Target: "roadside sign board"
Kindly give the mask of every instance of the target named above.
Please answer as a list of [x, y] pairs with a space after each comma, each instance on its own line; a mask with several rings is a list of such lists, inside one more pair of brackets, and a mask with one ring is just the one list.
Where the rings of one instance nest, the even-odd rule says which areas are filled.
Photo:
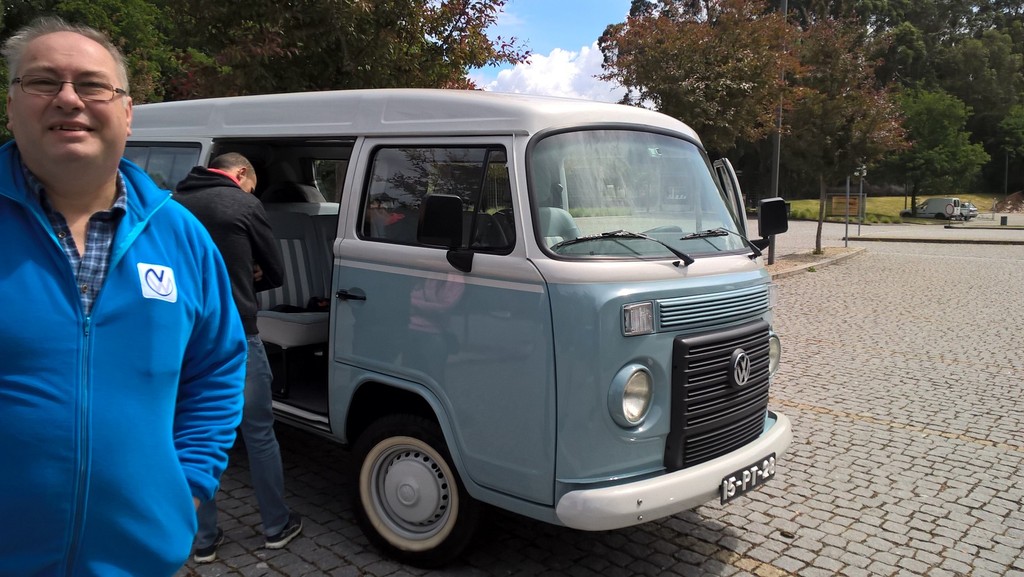
[[856, 195], [852, 195], [848, 197], [844, 195], [830, 195], [827, 204], [827, 216], [843, 217], [847, 215], [857, 218], [860, 214], [860, 197]]

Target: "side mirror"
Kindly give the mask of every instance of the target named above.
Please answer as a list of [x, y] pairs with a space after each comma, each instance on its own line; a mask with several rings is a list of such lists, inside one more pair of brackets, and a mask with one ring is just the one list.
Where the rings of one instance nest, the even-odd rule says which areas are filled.
[[421, 208], [417, 230], [417, 240], [420, 244], [455, 249], [461, 245], [463, 232], [462, 201], [459, 196], [435, 194], [426, 197]]
[[786, 232], [788, 229], [788, 216], [786, 203], [782, 197], [775, 197], [761, 200], [759, 204], [758, 213], [758, 229], [761, 237], [765, 238]]
[[421, 208], [417, 230], [417, 241], [423, 245], [443, 247], [448, 249], [447, 260], [456, 269], [467, 273], [472, 270], [473, 252], [466, 250], [460, 250], [463, 239], [463, 210], [462, 199], [458, 196], [438, 194], [427, 196]]

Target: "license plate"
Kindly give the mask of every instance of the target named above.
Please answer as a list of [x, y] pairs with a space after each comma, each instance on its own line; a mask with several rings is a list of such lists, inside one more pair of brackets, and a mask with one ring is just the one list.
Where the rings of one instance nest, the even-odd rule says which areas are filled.
[[720, 490], [721, 504], [724, 504], [758, 487], [775, 475], [776, 454], [773, 453], [763, 459], [724, 477], [721, 483]]

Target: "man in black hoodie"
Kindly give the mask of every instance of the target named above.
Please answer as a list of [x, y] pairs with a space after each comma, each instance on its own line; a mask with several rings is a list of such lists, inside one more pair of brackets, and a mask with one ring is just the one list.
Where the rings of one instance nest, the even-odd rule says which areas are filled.
[[[249, 458], [252, 483], [261, 515], [267, 548], [282, 549], [302, 531], [302, 518], [289, 510], [284, 500], [283, 468], [275, 432], [271, 389], [272, 375], [264, 346], [258, 335], [256, 292], [281, 286], [283, 279], [282, 257], [261, 202], [252, 195], [257, 183], [255, 171], [251, 163], [240, 153], [227, 153], [213, 159], [208, 167], [196, 166], [177, 186], [174, 198], [192, 212], [207, 228], [226, 262], [236, 304], [247, 336], [248, 350], [243, 416], [240, 428]], [[201, 503], [197, 513], [199, 526], [193, 559], [198, 563], [208, 563], [216, 560], [216, 551], [224, 539], [223, 530], [218, 527], [216, 500]]]

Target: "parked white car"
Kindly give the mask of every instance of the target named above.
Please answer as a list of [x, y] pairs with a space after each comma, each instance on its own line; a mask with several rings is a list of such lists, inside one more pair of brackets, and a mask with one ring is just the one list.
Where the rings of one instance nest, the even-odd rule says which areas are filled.
[[962, 218], [966, 221], [977, 217], [979, 213], [978, 208], [972, 203], [968, 202], [964, 202], [961, 206], [961, 214]]

